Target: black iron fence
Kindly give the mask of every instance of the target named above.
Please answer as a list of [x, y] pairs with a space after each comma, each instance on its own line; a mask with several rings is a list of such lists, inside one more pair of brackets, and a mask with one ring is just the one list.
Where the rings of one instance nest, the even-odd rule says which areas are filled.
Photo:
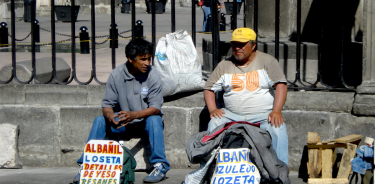
[[[56, 32], [55, 23], [55, 5], [54, 0], [51, 0], [51, 25], [50, 30], [45, 28], [40, 28], [35, 18], [36, 12], [35, 5], [37, 0], [31, 0], [31, 22], [30, 20], [31, 32], [23, 39], [15, 39], [15, 0], [11, 0], [11, 30], [10, 34], [7, 32], [5, 37], [11, 37], [11, 43], [5, 42], [4, 34], [7, 24], [2, 24], [0, 29], [1, 47], [11, 47], [12, 55], [12, 70], [11, 75], [8, 80], [0, 81], [1, 84], [6, 84], [14, 80], [22, 84], [28, 84], [33, 80], [37, 83], [47, 84], [54, 80], [57, 84], [70, 84], [73, 80], [82, 85], [90, 84], [93, 80], [102, 85], [106, 82], [98, 80], [96, 68], [96, 45], [110, 40], [112, 70], [116, 65], [116, 55], [117, 41], [118, 37], [127, 38], [120, 34], [131, 31], [132, 35], [132, 39], [143, 36], [143, 29], [140, 21], [136, 21], [136, 15], [135, 0], [131, 0], [131, 30], [127, 30], [119, 33], [116, 27], [115, 6], [115, 0], [111, 0], [111, 26], [109, 35], [100, 36], [96, 36], [95, 25], [95, 1], [91, 0], [91, 37], [86, 34], [87, 28], [81, 27], [80, 41], [86, 43], [81, 45], [81, 51], [89, 48], [89, 43], [91, 43], [91, 77], [86, 81], [81, 81], [77, 78], [76, 61], [76, 41], [72, 38], [77, 38], [75, 31], [76, 22], [74, 13], [71, 13], [70, 21], [71, 23], [71, 34], [69, 35]], [[288, 81], [290, 89], [321, 90], [354, 90], [361, 82], [361, 76], [354, 79], [347, 80], [350, 76], [350, 65], [347, 64], [351, 58], [346, 53], [351, 46], [351, 41], [346, 39], [346, 29], [344, 24], [339, 24], [342, 30], [335, 33], [341, 36], [339, 40], [339, 48], [336, 48], [340, 53], [335, 55], [336, 65], [331, 64], [327, 64], [331, 58], [328, 53], [330, 48], [326, 36], [327, 27], [323, 17], [321, 21], [320, 36], [318, 43], [318, 70], [315, 82], [305, 82], [301, 76], [301, 0], [297, 0], [297, 17], [295, 38], [296, 48], [296, 61], [295, 76], [294, 80]], [[39, 41], [39, 30], [50, 32], [51, 36], [51, 43], [47, 43], [52, 46], [52, 74], [49, 80], [44, 82], [40, 82], [36, 74], [36, 68], [35, 49], [40, 46], [35, 44]], [[59, 42], [71, 40], [71, 60], [72, 72], [69, 79], [65, 82], [59, 81], [56, 75], [56, 42], [56, 35], [66, 36], [70, 38]], [[32, 75], [28, 80], [24, 81], [19, 80], [16, 73], [16, 47], [18, 46], [15, 41], [21, 41], [29, 37], [31, 35], [31, 47]], [[212, 20], [211, 29], [212, 33], [213, 63], [219, 62], [220, 56], [219, 50], [220, 34], [220, 24], [217, 24], [218, 20], [218, 16], [211, 16]], [[253, 2], [252, 7], [254, 8], [253, 15], [246, 15], [244, 21], [245, 27], [252, 27], [258, 34], [258, 0], [245, 1], [243, 7], [249, 7], [246, 2]], [[279, 50], [280, 40], [279, 36], [280, 28], [280, 0], [275, 0], [275, 58], [279, 60]], [[195, 8], [197, 1], [192, 0], [191, 9], [192, 14], [191, 19], [192, 25], [191, 32], [194, 45], [196, 45], [196, 15]], [[156, 43], [155, 14], [155, 1], [151, 1], [152, 37], [152, 42], [155, 48]], [[175, 0], [171, 0], [171, 32], [176, 31], [176, 21]], [[237, 13], [232, 13], [230, 24], [232, 29], [237, 28]], [[211, 0], [211, 12], [217, 12], [217, 6]], [[253, 25], [246, 25], [246, 18], [253, 18]], [[233, 12], [237, 12], [237, 0], [233, 0]], [[71, 0], [71, 12], [74, 12], [75, 0]], [[96, 42], [96, 38], [105, 38], [104, 42]], [[362, 67], [361, 62], [357, 66]]]

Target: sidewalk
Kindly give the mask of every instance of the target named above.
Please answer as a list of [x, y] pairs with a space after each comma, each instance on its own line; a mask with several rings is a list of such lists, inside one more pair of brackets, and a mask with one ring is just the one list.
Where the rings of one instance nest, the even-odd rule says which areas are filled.
[[[0, 183], [3, 184], [67, 184], [71, 183], [74, 177], [78, 170], [78, 168], [66, 167], [56, 167], [52, 168], [38, 167], [25, 167], [22, 169], [0, 169]], [[194, 170], [186, 169], [171, 169], [167, 174], [167, 179], [159, 183], [161, 184], [181, 184], [187, 174]], [[306, 183], [301, 180], [303, 179], [298, 178], [298, 172], [290, 172], [290, 179], [292, 184], [303, 184]], [[135, 176], [136, 180], [135, 184], [143, 184], [142, 179], [148, 175], [144, 172], [136, 172]]]
[[[107, 78], [112, 70], [112, 56], [109, 41], [103, 44], [96, 45], [96, 66], [98, 79], [102, 82], [106, 82]], [[76, 68], [78, 80], [85, 82], [90, 78], [92, 66], [92, 55], [90, 50], [90, 54], [84, 54], [76, 53]], [[156, 45], [160, 38], [171, 32], [171, 10], [167, 9], [165, 13], [155, 15]], [[178, 7], [176, 10], [176, 30], [185, 29], [191, 35], [192, 28], [191, 13], [191, 7]], [[212, 35], [210, 34], [197, 33], [202, 31], [203, 21], [203, 12], [200, 7], [196, 7], [196, 49], [199, 55], [201, 62], [203, 62], [202, 51], [202, 37]], [[109, 35], [109, 30], [111, 22], [111, 18], [109, 14], [95, 14], [95, 25], [96, 36], [100, 36]], [[141, 20], [143, 23], [144, 35], [148, 41], [152, 42], [152, 25], [151, 14], [147, 14], [143, 8], [136, 8], [136, 20]], [[40, 29], [40, 43], [51, 43], [51, 33], [42, 29], [51, 30], [51, 25], [50, 16], [36, 17], [39, 22]], [[126, 31], [131, 29], [131, 14], [116, 13], [116, 18], [115, 18], [119, 33]], [[91, 14], [80, 14], [75, 25], [76, 36], [79, 36], [81, 26], [85, 26], [88, 28], [89, 36], [91, 36]], [[116, 66], [122, 64], [126, 61], [125, 56], [124, 49], [129, 40], [119, 37], [119, 45], [116, 51]], [[31, 27], [30, 23], [26, 23], [19, 20], [16, 24], [16, 39], [23, 39], [30, 33]], [[71, 26], [70, 22], [65, 22], [55, 21], [56, 33], [71, 35]], [[11, 64], [12, 60], [12, 56], [11, 52], [2, 52], [5, 47], [0, 47], [0, 70], [4, 65]], [[41, 51], [36, 53], [36, 58], [51, 57], [51, 46], [42, 46]], [[16, 62], [27, 60], [31, 60], [31, 52], [16, 52]], [[71, 63], [72, 59], [71, 53], [57, 53], [55, 57], [61, 57], [72, 67]], [[238, 27], [243, 27], [243, 13], [238, 14]], [[70, 39], [68, 37], [56, 34], [56, 41]], [[21, 42], [16, 42], [16, 44], [30, 44], [31, 38], [29, 37]], [[131, 37], [131, 31], [120, 35], [124, 37]], [[106, 38], [97, 38], [96, 43], [104, 42]], [[8, 32], [11, 33], [11, 24], [9, 19], [8, 23]], [[76, 49], [80, 48], [77, 37], [76, 42]], [[230, 15], [226, 15], [226, 22], [229, 23]], [[90, 85], [98, 85], [94, 80]], [[226, 26], [226, 30], [230, 31], [230, 26]], [[73, 81], [71, 85], [78, 84]], [[64, 43], [69, 46], [70, 42]], [[11, 40], [9, 36], [9, 44]]]

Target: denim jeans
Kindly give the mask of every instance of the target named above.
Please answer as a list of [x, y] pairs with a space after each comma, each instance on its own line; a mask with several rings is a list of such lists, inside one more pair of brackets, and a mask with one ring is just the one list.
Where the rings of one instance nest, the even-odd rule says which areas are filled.
[[275, 128], [277, 127], [272, 127], [270, 122], [268, 122], [268, 116], [270, 113], [270, 111], [264, 113], [259, 115], [249, 116], [243, 116], [235, 114], [225, 109], [222, 109], [225, 113], [223, 117], [219, 118], [212, 118], [209, 123], [208, 126], [208, 131], [212, 131], [213, 130], [217, 127], [223, 124], [234, 121], [245, 121], [253, 123], [261, 122], [260, 128], [266, 130], [270, 133], [272, 140], [272, 144], [275, 151], [279, 159], [288, 165], [288, 139], [285, 122], [281, 127]]
[[206, 6], [202, 6], [202, 9], [204, 13], [204, 17], [203, 28], [203, 32], [206, 32], [207, 31], [206, 28], [208, 15], [212, 14], [211, 13], [211, 8]]
[[[138, 123], [145, 123], [145, 130], [149, 136], [149, 140], [152, 154], [151, 153], [150, 163], [154, 164], [158, 163], [162, 163], [166, 170], [166, 171], [170, 170], [170, 165], [167, 159], [166, 159], [164, 142], [163, 125], [162, 119], [160, 115], [154, 115], [149, 117], [144, 121]], [[93, 139], [96, 140], [103, 140], [106, 138], [110, 138], [116, 135], [120, 134], [124, 134], [126, 131], [126, 127], [122, 127], [117, 129], [110, 125], [113, 123], [108, 122], [104, 116], [97, 116], [94, 121], [87, 142]], [[83, 154], [77, 161], [78, 165], [79, 164], [83, 163]]]

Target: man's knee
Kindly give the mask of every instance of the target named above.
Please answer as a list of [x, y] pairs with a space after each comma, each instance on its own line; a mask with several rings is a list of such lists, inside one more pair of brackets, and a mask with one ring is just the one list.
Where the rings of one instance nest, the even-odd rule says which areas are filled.
[[99, 116], [98, 116], [94, 119], [93, 124], [93, 126], [104, 126], [105, 128], [106, 123], [105, 119], [103, 115]]
[[278, 127], [272, 126], [271, 123], [267, 122], [264, 125], [263, 122], [260, 126], [260, 128], [268, 131], [271, 133], [272, 131], [275, 134], [282, 134], [286, 133], [286, 126], [284, 122], [280, 127]]
[[149, 116], [146, 120], [146, 128], [149, 128], [157, 126], [159, 127], [159, 126], [163, 127], [162, 119], [160, 115], [151, 115], [153, 116]]
[[207, 130], [211, 132], [213, 130], [217, 127], [227, 122], [229, 122], [225, 119], [223, 118], [225, 117], [220, 118], [216, 118], [215, 117], [211, 118], [210, 122], [209, 120], [208, 128]]

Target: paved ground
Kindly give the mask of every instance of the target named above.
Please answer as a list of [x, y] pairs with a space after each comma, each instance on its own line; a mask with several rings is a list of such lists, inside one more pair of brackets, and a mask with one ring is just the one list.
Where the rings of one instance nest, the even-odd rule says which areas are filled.
[[[79, 168], [65, 167], [44, 168], [40, 167], [25, 167], [22, 169], [0, 169], [0, 183], [3, 184], [68, 184], [72, 182], [73, 178], [77, 172]], [[167, 174], [168, 178], [159, 184], [180, 184], [184, 179], [185, 175], [194, 170], [184, 169], [171, 169]], [[303, 179], [298, 178], [298, 172], [291, 172], [290, 174], [291, 184], [303, 184], [306, 183], [301, 180]], [[144, 172], [135, 172], [136, 180], [135, 184], [141, 184], [144, 177], [148, 174]]]
[[[109, 42], [96, 46], [96, 66], [98, 79], [104, 83], [112, 70], [111, 51], [109, 48]], [[83, 82], [87, 81], [90, 77], [92, 65], [92, 54], [80, 54], [79, 51], [76, 55], [76, 64], [77, 78]], [[176, 30], [185, 29], [190, 35], [192, 30], [191, 11], [191, 7], [178, 7], [176, 10]], [[169, 8], [164, 14], [156, 14], [156, 42], [162, 37], [171, 32], [171, 13]], [[152, 25], [151, 14], [147, 14], [143, 8], [136, 8], [136, 20], [142, 20], [144, 27], [144, 35], [148, 41], [152, 41]], [[101, 36], [108, 35], [111, 22], [110, 15], [106, 14], [98, 14], [95, 16], [96, 22], [96, 36]], [[51, 43], [51, 34], [43, 29], [51, 30], [51, 25], [50, 16], [36, 17], [39, 22], [40, 28], [40, 43]], [[131, 14], [116, 13], [116, 20], [119, 33], [131, 29]], [[76, 24], [76, 35], [79, 35], [81, 26], [86, 26], [91, 36], [91, 14], [79, 14]], [[30, 33], [31, 27], [30, 23], [26, 23], [19, 20], [16, 24], [16, 39], [20, 39], [24, 38]], [[116, 49], [116, 66], [125, 62], [124, 46], [128, 43], [129, 39], [119, 38], [119, 48]], [[11, 52], [5, 52], [9, 49], [0, 46], [0, 70], [4, 65], [11, 64], [12, 59]], [[71, 35], [71, 24], [57, 21], [55, 23], [57, 33]], [[203, 24], [203, 12], [200, 7], [196, 7], [196, 32], [201, 31]], [[203, 62], [202, 51], [202, 36], [212, 36], [209, 34], [197, 33], [196, 38], [196, 49], [200, 57]], [[16, 57], [17, 62], [31, 59], [31, 52], [21, 50], [17, 50]], [[51, 57], [51, 46], [42, 46], [40, 52], [36, 53], [36, 58]], [[72, 68], [71, 59], [71, 53], [57, 53], [56, 57], [62, 57]], [[238, 27], [243, 27], [243, 13], [238, 14]], [[56, 35], [56, 41], [66, 40], [70, 37]], [[16, 42], [16, 44], [30, 44], [31, 40], [30, 37], [21, 42]], [[106, 38], [97, 38], [96, 43], [105, 41]], [[120, 35], [127, 37], [131, 36], [130, 32]], [[229, 23], [230, 15], [226, 16], [227, 23]], [[7, 23], [10, 34], [10, 26], [10, 19]], [[97, 84], [94, 80], [91, 85]], [[78, 83], [73, 82], [70, 84], [74, 85]], [[70, 42], [64, 43], [68, 46]], [[230, 30], [229, 25], [226, 30]], [[80, 40], [76, 38], [76, 43]], [[79, 44], [75, 47], [79, 49]], [[229, 33], [221, 33], [224, 34], [231, 34]], [[11, 42], [9, 37], [9, 44]]]

